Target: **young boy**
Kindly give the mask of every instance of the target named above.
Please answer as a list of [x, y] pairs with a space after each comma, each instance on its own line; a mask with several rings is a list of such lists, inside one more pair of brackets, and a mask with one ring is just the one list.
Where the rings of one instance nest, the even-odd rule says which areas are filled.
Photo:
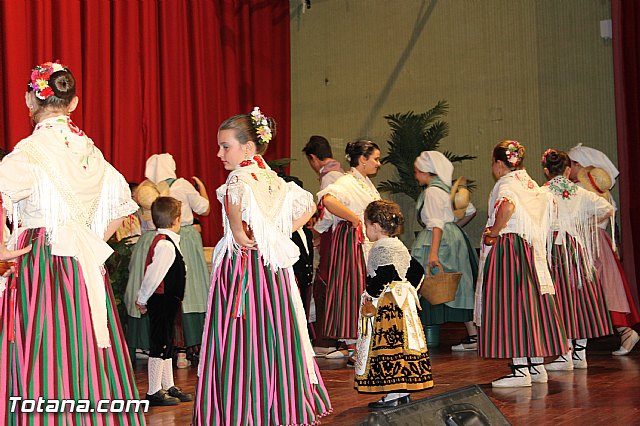
[[186, 267], [179, 247], [180, 237], [181, 202], [171, 197], [158, 197], [151, 206], [152, 219], [157, 230], [147, 256], [145, 273], [137, 298], [136, 307], [143, 314], [148, 312], [150, 328], [150, 350], [148, 362], [148, 391], [146, 397], [152, 406], [176, 405], [180, 402], [193, 401], [193, 395], [184, 393], [174, 385], [172, 368], [173, 343], [175, 331], [175, 321], [183, 300], [185, 287]]

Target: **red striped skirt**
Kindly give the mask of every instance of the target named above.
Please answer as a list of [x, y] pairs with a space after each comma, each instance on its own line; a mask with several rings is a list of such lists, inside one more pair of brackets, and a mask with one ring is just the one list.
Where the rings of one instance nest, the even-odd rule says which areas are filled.
[[490, 358], [538, 357], [559, 355], [568, 352], [567, 337], [561, 322], [561, 317], [554, 295], [540, 293], [534, 262], [533, 248], [529, 245], [517, 234], [510, 233], [499, 236], [487, 257], [483, 273], [483, 299], [482, 318], [478, 334], [478, 348], [480, 356]]
[[291, 295], [289, 275], [286, 269], [276, 270], [264, 265], [259, 251], [243, 249], [236, 253], [228, 253], [214, 273], [212, 283], [201, 349], [199, 371], [193, 425], [304, 425], [317, 423], [319, 418], [331, 412], [329, 397], [314, 360], [315, 372], [320, 383], [312, 384], [309, 377]]
[[557, 302], [560, 308], [561, 316], [568, 338], [575, 339], [583, 339], [594, 338], [608, 335], [614, 332], [602, 289], [598, 278], [592, 265], [587, 265], [583, 247], [578, 244], [574, 237], [567, 234], [565, 240], [565, 245], [553, 245], [550, 267], [551, 274], [555, 285]]
[[349, 222], [341, 221], [333, 232], [332, 248], [327, 287], [325, 335], [330, 338], [345, 339], [356, 339], [360, 296], [364, 291], [366, 284], [366, 266], [362, 247], [358, 240], [357, 231]]
[[[144, 413], [78, 413], [70, 412], [41, 414], [33, 413], [10, 413], [9, 396], [19, 396], [24, 399], [71, 400], [89, 399], [92, 408], [100, 399], [139, 399], [127, 348], [118, 317], [118, 313], [109, 281], [106, 275], [108, 327], [112, 346], [103, 349], [97, 348], [86, 288], [80, 267], [74, 257], [53, 256], [43, 228], [26, 230], [20, 237], [18, 247], [33, 244], [32, 250], [20, 258], [19, 276], [11, 278], [10, 287], [0, 299], [0, 414], [0, 424], [7, 425], [23, 424], [36, 425], [54, 424], [61, 425], [145, 425]], [[12, 343], [8, 337], [11, 331], [15, 335]]]

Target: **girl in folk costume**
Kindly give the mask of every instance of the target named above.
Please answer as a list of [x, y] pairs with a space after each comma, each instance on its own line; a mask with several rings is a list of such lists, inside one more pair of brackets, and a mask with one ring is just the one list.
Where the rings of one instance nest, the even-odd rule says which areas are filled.
[[261, 424], [295, 425], [314, 424], [331, 411], [330, 401], [316, 364], [306, 325], [305, 314], [292, 267], [299, 255], [299, 250], [290, 238], [291, 234], [306, 223], [315, 211], [313, 196], [293, 183], [286, 183], [267, 166], [262, 156], [275, 133], [275, 121], [264, 116], [256, 106], [251, 114], [238, 115], [223, 121], [218, 132], [218, 156], [229, 173], [226, 183], [216, 191], [223, 208], [224, 235], [214, 250], [212, 281], [198, 372], [197, 395], [194, 410], [193, 425], [238, 425]]
[[483, 239], [480, 271], [481, 275], [476, 288], [475, 322], [479, 327], [478, 351], [480, 356], [490, 358], [513, 358], [512, 373], [491, 383], [495, 387], [510, 387], [531, 386], [532, 382], [547, 382], [547, 375], [543, 365], [543, 357], [564, 354], [568, 350], [566, 337], [554, 293], [554, 287], [547, 264], [546, 243], [553, 200], [551, 195], [542, 191], [522, 167], [525, 148], [516, 141], [506, 140], [495, 146], [492, 157], [492, 172], [497, 181], [491, 193], [488, 206], [489, 216]]
[[586, 353], [587, 339], [613, 334], [613, 329], [602, 289], [594, 267], [595, 260], [598, 256], [597, 222], [613, 215], [613, 205], [595, 194], [577, 186], [568, 179], [570, 172], [570, 160], [566, 153], [550, 149], [543, 154], [542, 161], [545, 174], [549, 180], [543, 185], [542, 190], [551, 193], [555, 199], [556, 213], [552, 222], [548, 250], [550, 250], [549, 264], [556, 291], [556, 298], [560, 307], [565, 330], [569, 339], [576, 339], [573, 346], [569, 340], [567, 345], [574, 348], [545, 367], [548, 371], [569, 370], [576, 368], [587, 368]]
[[371, 141], [359, 140], [346, 145], [346, 155], [351, 168], [347, 173], [318, 193], [318, 198], [326, 209], [334, 216], [332, 228], [332, 259], [330, 264], [327, 288], [325, 335], [345, 342], [350, 350], [355, 349], [359, 305], [358, 301], [365, 288], [365, 279], [366, 275], [365, 262], [371, 244], [365, 235], [363, 227], [364, 211], [369, 203], [380, 199], [380, 195], [368, 176], [376, 174], [380, 166], [380, 151], [378, 146]]
[[[145, 174], [146, 179], [134, 193], [134, 197], [141, 205], [144, 229], [151, 232], [145, 232], [134, 247], [130, 261], [128, 282], [124, 298], [128, 313], [127, 340], [130, 348], [150, 349], [148, 316], [140, 314], [135, 304], [138, 292], [144, 277], [147, 255], [155, 234], [155, 226], [144, 219], [150, 219], [150, 206], [158, 196], [171, 196], [181, 202], [180, 250], [183, 254], [187, 270], [187, 278], [183, 303], [177, 321], [181, 326], [177, 341], [188, 349], [190, 358], [196, 359], [201, 341], [209, 286], [209, 273], [205, 258], [201, 235], [193, 226], [193, 213], [208, 215], [210, 210], [209, 198], [205, 186], [199, 178], [193, 177], [196, 187], [184, 178], [178, 178], [176, 174], [176, 162], [170, 153], [151, 155], [146, 161]], [[179, 367], [185, 367], [187, 363], [184, 354], [179, 354]]]
[[369, 253], [367, 268], [366, 291], [362, 294], [355, 368], [355, 388], [360, 392], [366, 393], [391, 392], [377, 402], [370, 403], [368, 407], [376, 409], [396, 406], [410, 401], [408, 392], [433, 388], [433, 383], [427, 346], [417, 309], [418, 301], [417, 287], [423, 282], [424, 270], [417, 260], [412, 258], [404, 245], [397, 237], [404, 220], [398, 205], [392, 202], [380, 200], [370, 203], [365, 212], [366, 233], [373, 245]]
[[[632, 328], [640, 323], [640, 314], [634, 300], [628, 280], [616, 252], [614, 234], [615, 218], [612, 214], [610, 220], [605, 220], [599, 223], [598, 236], [599, 255], [595, 260], [595, 264], [613, 324], [621, 336], [621, 347], [611, 353], [618, 356], [627, 355], [640, 340], [638, 333]], [[615, 213], [615, 203], [609, 191], [616, 184], [615, 180], [619, 173], [617, 169], [605, 154], [597, 150], [579, 144], [568, 152], [571, 163], [570, 179], [586, 189], [598, 195], [613, 204]], [[611, 223], [611, 237], [607, 234], [606, 227]]]
[[23, 249], [16, 268], [18, 272], [6, 285], [0, 284], [0, 424], [64, 425], [79, 424], [140, 425], [145, 423], [142, 412], [112, 413], [80, 413], [67, 410], [42, 413], [24, 412], [9, 410], [9, 397], [33, 400], [89, 400], [93, 407], [102, 399], [139, 399], [112, 291], [103, 264], [113, 251], [105, 242], [115, 231], [125, 217], [137, 210], [124, 177], [108, 163], [89, 137], [71, 121], [69, 114], [77, 108], [76, 80], [63, 64], [47, 62], [33, 68], [25, 100], [35, 127], [32, 135], [20, 141], [0, 166], [0, 189], [5, 211], [13, 213], [14, 232], [10, 244]]
[[452, 182], [453, 164], [439, 151], [425, 151], [415, 160], [414, 167], [415, 177], [419, 184], [428, 186], [421, 194], [416, 205], [419, 221], [424, 227], [415, 240], [411, 252], [424, 268], [431, 268], [441, 267], [444, 272], [461, 272], [462, 274], [454, 301], [432, 306], [426, 299], [421, 298], [423, 320], [425, 325], [438, 325], [447, 322], [464, 322], [468, 335], [460, 344], [452, 347], [453, 351], [477, 350], [477, 332], [473, 320], [474, 296], [474, 286], [477, 279], [478, 259], [476, 252], [463, 231], [456, 225], [450, 195]]

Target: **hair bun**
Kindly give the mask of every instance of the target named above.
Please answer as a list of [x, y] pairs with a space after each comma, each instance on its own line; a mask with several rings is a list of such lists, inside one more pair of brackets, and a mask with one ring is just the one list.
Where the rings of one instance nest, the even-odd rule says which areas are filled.
[[275, 119], [272, 117], [267, 117], [268, 124], [271, 130], [272, 136], [274, 139], [277, 133], [277, 125]]
[[52, 74], [49, 79], [49, 84], [55, 96], [61, 99], [66, 101], [70, 101], [74, 97], [76, 93], [76, 83], [74, 78], [72, 74], [66, 69], [57, 71]]

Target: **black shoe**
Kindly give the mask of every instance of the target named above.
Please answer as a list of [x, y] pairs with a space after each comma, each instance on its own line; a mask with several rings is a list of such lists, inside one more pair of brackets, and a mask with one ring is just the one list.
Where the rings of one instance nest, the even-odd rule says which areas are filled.
[[194, 400], [192, 399], [194, 399], [192, 394], [183, 393], [181, 389], [179, 387], [173, 386], [167, 390], [167, 394], [171, 396], [172, 397], [179, 399], [179, 401], [184, 402], [189, 402]]
[[408, 395], [400, 398], [388, 401], [381, 400], [367, 404], [369, 409], [379, 409], [392, 408], [410, 402], [410, 396]]
[[146, 398], [149, 402], [151, 406], [172, 406], [177, 405], [181, 402], [179, 399], [170, 395], [162, 389], [152, 395], [146, 394]]

